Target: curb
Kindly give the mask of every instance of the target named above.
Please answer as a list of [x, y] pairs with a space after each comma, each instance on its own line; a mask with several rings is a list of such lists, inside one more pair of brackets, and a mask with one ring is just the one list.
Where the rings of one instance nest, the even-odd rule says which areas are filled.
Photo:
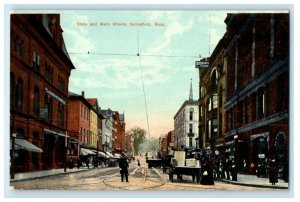
[[275, 185], [269, 185], [255, 184], [245, 183], [233, 181], [221, 179], [214, 179], [215, 181], [219, 181], [224, 182], [230, 184], [238, 185], [243, 186], [247, 186], [256, 187], [265, 188], [280, 189], [288, 189], [288, 187], [279, 186]]

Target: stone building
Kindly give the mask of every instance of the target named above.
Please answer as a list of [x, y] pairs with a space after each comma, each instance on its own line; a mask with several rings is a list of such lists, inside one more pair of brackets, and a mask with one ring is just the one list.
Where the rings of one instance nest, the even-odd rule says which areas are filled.
[[198, 104], [197, 100], [193, 100], [192, 84], [191, 82], [189, 100], [185, 101], [177, 112], [174, 117], [174, 146], [173, 146], [175, 150], [181, 150], [185, 149], [192, 150], [197, 148], [198, 146]]

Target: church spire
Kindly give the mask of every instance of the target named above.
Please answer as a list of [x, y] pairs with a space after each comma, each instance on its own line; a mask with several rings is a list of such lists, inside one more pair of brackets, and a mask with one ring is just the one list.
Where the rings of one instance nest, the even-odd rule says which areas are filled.
[[193, 100], [193, 96], [192, 83], [192, 78], [191, 80], [190, 89], [189, 100]]

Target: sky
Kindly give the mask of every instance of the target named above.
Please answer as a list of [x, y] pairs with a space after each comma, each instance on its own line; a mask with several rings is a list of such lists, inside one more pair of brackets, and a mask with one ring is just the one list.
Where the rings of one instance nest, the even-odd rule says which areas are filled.
[[[97, 98], [101, 109], [111, 109], [125, 114], [126, 131], [137, 126], [142, 128], [147, 132], [146, 137], [158, 137], [174, 129], [174, 116], [189, 96], [191, 82], [193, 87], [193, 97], [196, 101], [199, 97], [199, 73], [195, 66], [195, 62], [203, 57], [208, 57], [224, 34], [226, 30], [225, 20], [227, 11], [205, 10], [48, 10], [44, 10], [40, 13], [59, 13], [61, 26], [63, 30], [64, 41], [71, 60], [75, 67], [69, 79], [69, 91], [79, 94], [84, 90], [86, 98]], [[118, 22], [118, 26], [113, 25]], [[139, 52], [140, 57], [136, 56]], [[25, 11], [30, 13], [33, 11]]]
[[[184, 11], [172, 10], [168, 11], [140, 10], [102, 10], [90, 11], [58, 11], [61, 15], [61, 23], [65, 43], [71, 59], [76, 69], [72, 70], [69, 82], [69, 91], [80, 94], [84, 90], [86, 98], [97, 98], [101, 109], [109, 108], [120, 113], [125, 113], [126, 130], [138, 126], [147, 131], [147, 137], [157, 137], [162, 134], [166, 134], [174, 128], [174, 116], [185, 100], [189, 98], [190, 85], [192, 81], [194, 99], [198, 99], [198, 84], [199, 80], [198, 71], [195, 67], [195, 61], [210, 54], [225, 32], [226, 27], [224, 22], [227, 12], [219, 11]], [[114, 26], [113, 22], [123, 24], [123, 26]], [[162, 56], [181, 56], [179, 57], [160, 57]], [[100, 25], [109, 22], [109, 26]], [[151, 26], [142, 26], [150, 23]], [[145, 23], [137, 25], [133, 23]], [[155, 26], [156, 22], [161, 26]], [[140, 53], [140, 58], [136, 55]]]

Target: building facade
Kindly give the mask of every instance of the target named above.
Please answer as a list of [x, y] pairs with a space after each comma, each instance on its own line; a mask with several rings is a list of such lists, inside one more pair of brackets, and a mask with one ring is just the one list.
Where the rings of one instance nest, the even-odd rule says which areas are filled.
[[113, 128], [115, 128], [115, 131], [113, 131], [113, 135], [115, 140], [113, 143], [113, 153], [121, 154], [124, 150], [125, 129], [125, 125], [124, 114], [119, 114], [119, 112], [118, 111], [114, 111], [113, 114]]
[[189, 150], [196, 149], [198, 146], [198, 140], [197, 142], [198, 136], [198, 104], [197, 100], [193, 100], [192, 86], [191, 82], [189, 100], [186, 100], [182, 105], [174, 117], [174, 146], [175, 150], [176, 150], [191, 149]]
[[225, 133], [226, 149], [229, 158], [235, 158], [238, 163], [238, 169], [242, 170], [242, 160], [246, 160], [247, 164], [246, 171], [252, 174], [259, 172], [259, 167], [265, 169], [260, 172], [265, 172], [266, 162], [270, 157], [275, 157], [278, 164], [279, 174], [283, 179], [288, 180], [289, 138], [289, 13], [282, 14], [228, 14], [225, 22], [227, 26], [226, 37], [228, 41], [225, 47], [226, 79], [226, 85], [225, 89], [226, 99], [224, 106], [226, 123], [225, 128]]
[[11, 14], [10, 47], [10, 133], [12, 138], [15, 133], [17, 139], [21, 139], [41, 149], [41, 153], [20, 149], [11, 152], [12, 165], [12, 172], [25, 172], [50, 169], [63, 167], [65, 162], [66, 152], [66, 147], [68, 91], [68, 86], [71, 69], [75, 69], [67, 53], [62, 34], [63, 31], [60, 25], [60, 14]]

